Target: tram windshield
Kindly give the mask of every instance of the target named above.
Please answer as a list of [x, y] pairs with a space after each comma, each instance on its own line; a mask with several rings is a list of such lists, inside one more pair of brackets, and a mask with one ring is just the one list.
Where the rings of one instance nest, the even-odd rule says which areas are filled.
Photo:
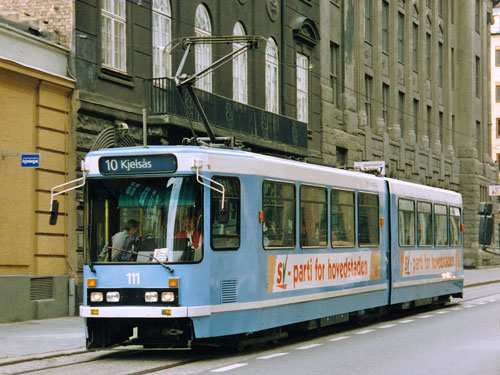
[[93, 263], [122, 263], [127, 262], [152, 263], [160, 261], [166, 263], [191, 262], [199, 262], [203, 255], [203, 234], [202, 187], [193, 177], [172, 177], [168, 178], [133, 178], [88, 180], [86, 213], [88, 233], [87, 251]]

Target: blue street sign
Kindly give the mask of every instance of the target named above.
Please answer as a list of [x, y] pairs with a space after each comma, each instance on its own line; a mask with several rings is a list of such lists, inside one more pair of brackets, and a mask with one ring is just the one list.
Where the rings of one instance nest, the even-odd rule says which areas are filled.
[[39, 167], [40, 165], [40, 154], [21, 154], [21, 167]]

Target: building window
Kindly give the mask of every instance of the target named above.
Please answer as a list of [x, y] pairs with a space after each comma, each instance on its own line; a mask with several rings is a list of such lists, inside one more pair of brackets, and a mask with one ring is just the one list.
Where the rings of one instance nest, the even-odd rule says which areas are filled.
[[336, 147], [336, 157], [337, 161], [336, 166], [339, 168], [345, 168], [347, 165], [347, 154], [348, 150], [344, 148], [340, 147]]
[[455, 88], [455, 52], [454, 48], [451, 48], [451, 59], [450, 63], [451, 67], [451, 87], [453, 91]]
[[450, 1], [449, 3], [450, 3], [451, 23], [454, 24], [455, 20], [455, 8], [454, 1]]
[[[207, 37], [211, 36], [211, 23], [208, 11], [204, 5], [200, 4], [197, 8], [195, 18], [195, 34], [199, 37]], [[196, 72], [200, 72], [212, 64], [212, 49], [210, 44], [195, 44], [195, 68]], [[197, 87], [203, 90], [211, 92], [212, 90], [212, 73], [211, 71], [207, 73], [195, 83]]]
[[403, 92], [399, 92], [398, 101], [398, 120], [402, 134], [405, 134], [404, 114], [405, 100], [405, 95]]
[[415, 139], [419, 139], [418, 136], [418, 123], [419, 105], [419, 101], [416, 99], [414, 99], [413, 102], [413, 121], [415, 133], [417, 138]]
[[371, 43], [371, 39], [372, 31], [371, 33], [372, 21], [371, 23], [372, 17], [372, 4], [371, 0], [365, 0], [365, 10], [364, 17], [365, 25], [364, 23], [365, 29], [365, 41]]
[[497, 84], [496, 87], [496, 102], [500, 102], [500, 85]]
[[296, 57], [297, 73], [297, 120], [308, 123], [308, 92], [309, 94], [308, 85], [308, 57], [300, 53], [297, 53]]
[[398, 61], [402, 63], [404, 62], [404, 40], [405, 36], [404, 21], [404, 14], [398, 12]]
[[444, 13], [444, 0], [438, 0], [438, 15], [441, 17], [443, 17]]
[[[233, 100], [237, 101], [244, 104], [248, 104], [248, 97], [247, 52], [238, 55], [233, 58]], [[233, 34], [235, 36], [245, 36], [245, 31], [242, 24], [238, 22], [234, 25]], [[237, 50], [245, 46], [245, 43], [233, 43], [233, 50]]]
[[432, 54], [431, 45], [431, 35], [427, 33], [426, 36], [426, 62], [425, 71], [426, 77], [427, 79], [431, 79], [431, 52]]
[[330, 62], [330, 77], [333, 96], [333, 104], [340, 108], [340, 101], [341, 87], [339, 79], [340, 68], [340, 64], [339, 47], [336, 43], [330, 42], [330, 53], [331, 57]]
[[500, 118], [496, 118], [496, 138], [500, 138]]
[[413, 70], [418, 73], [418, 25], [414, 23], [413, 26], [412, 32], [413, 32], [412, 38], [413, 44], [412, 48], [413, 50]]
[[278, 48], [273, 38], [268, 38], [266, 45], [266, 54], [265, 58], [266, 62], [266, 109], [267, 111], [275, 113], [279, 113], [279, 69]]
[[101, 15], [102, 27], [102, 62], [103, 66], [122, 72], [126, 72], [126, 13], [125, 9], [126, 5], [125, 0], [103, 0], [102, 3]]
[[370, 75], [365, 75], [365, 108], [367, 119], [367, 126], [371, 128], [372, 122], [372, 112], [371, 103], [373, 84], [373, 79]]
[[478, 152], [478, 156], [481, 161], [482, 158], [481, 156], [482, 152], [482, 140], [481, 123], [480, 121], [476, 121], [476, 147]]
[[496, 162], [500, 167], [500, 153], [497, 153], [496, 156]]
[[475, 61], [475, 91], [476, 97], [480, 97], [481, 83], [481, 76], [480, 61], [480, 57], [476, 56]]
[[479, 33], [480, 33], [480, 0], [475, 0], [475, 31]]
[[443, 143], [443, 134], [444, 128], [443, 130], [444, 124], [444, 116], [443, 112], [439, 112], [439, 130], [438, 128], [439, 134], [439, 139], [441, 142], [442, 145]]
[[426, 118], [427, 126], [427, 135], [430, 142], [431, 140], [431, 133], [432, 123], [431, 125], [432, 119], [432, 108], [431, 106], [427, 106]]
[[385, 124], [388, 124], [389, 118], [389, 114], [388, 110], [390, 106], [389, 99], [390, 101], [389, 86], [390, 85], [384, 84], [382, 86], [382, 114]]
[[500, 49], [496, 49], [495, 52], [495, 66], [498, 67], [500, 66]]
[[382, 0], [382, 51], [386, 53], [388, 53], [388, 28], [389, 8], [389, 4], [384, 0]]
[[444, 78], [443, 71], [443, 45], [440, 41], [438, 44], [438, 83], [441, 88], [443, 85]]
[[171, 9], [169, 0], [153, 0], [153, 31], [152, 35], [153, 47], [153, 76], [154, 78], [171, 76], [171, 66], [170, 43], [172, 39], [171, 28]]

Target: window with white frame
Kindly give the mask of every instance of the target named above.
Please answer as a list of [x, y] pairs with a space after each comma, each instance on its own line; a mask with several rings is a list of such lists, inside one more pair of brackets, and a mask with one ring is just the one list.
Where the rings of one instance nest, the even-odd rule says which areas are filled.
[[125, 9], [126, 5], [125, 0], [102, 0], [101, 17], [102, 47], [102, 66], [123, 72], [126, 72], [126, 13]]
[[170, 43], [172, 38], [171, 29], [171, 9], [169, 0], [153, 0], [153, 31], [152, 35], [153, 49], [153, 77], [155, 78], [172, 76], [171, 67]]
[[309, 67], [308, 57], [300, 53], [297, 53], [296, 57], [297, 73], [297, 120], [308, 123], [308, 65]]
[[[212, 27], [208, 11], [204, 5], [200, 4], [197, 8], [195, 16], [195, 34], [199, 37], [207, 37], [211, 36]], [[195, 44], [195, 68], [196, 72], [200, 72], [212, 64], [212, 49], [210, 44]], [[203, 90], [211, 92], [212, 90], [212, 71], [206, 74], [195, 83], [197, 87]]]
[[265, 57], [266, 65], [266, 70], [265, 74], [266, 82], [266, 110], [275, 113], [279, 113], [279, 71], [278, 48], [273, 38], [268, 38], [266, 45], [266, 53]]
[[[247, 52], [236, 55], [233, 59], [233, 100], [246, 104], [248, 103], [248, 99], [247, 58]], [[239, 22], [237, 22], [234, 27], [233, 32], [233, 36], [245, 36], [245, 31], [243, 25]], [[235, 51], [245, 46], [245, 43], [233, 43], [233, 50]]]

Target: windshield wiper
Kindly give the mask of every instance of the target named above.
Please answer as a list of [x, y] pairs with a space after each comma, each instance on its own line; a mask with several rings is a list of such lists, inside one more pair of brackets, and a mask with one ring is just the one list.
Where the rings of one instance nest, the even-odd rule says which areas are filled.
[[[111, 250], [115, 250], [121, 252], [127, 253], [138, 256], [146, 257], [159, 263], [162, 267], [166, 269], [172, 273], [174, 273], [174, 270], [162, 261], [158, 259], [152, 255], [144, 254], [139, 253], [141, 252], [134, 252], [129, 250], [125, 250], [111, 247], [107, 247]], [[91, 270], [95, 273], [95, 270], [93, 270], [92, 260], [91, 262], [90, 260], [89, 266]]]

